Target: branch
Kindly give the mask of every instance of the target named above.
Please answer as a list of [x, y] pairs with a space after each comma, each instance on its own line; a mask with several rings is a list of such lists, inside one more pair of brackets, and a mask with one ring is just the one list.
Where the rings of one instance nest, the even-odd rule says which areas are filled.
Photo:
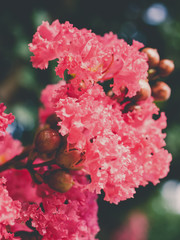
[[2, 165], [0, 165], [0, 172], [1, 172], [13, 167], [13, 165], [17, 165], [15, 164], [27, 157], [32, 149], [33, 149], [33, 146], [31, 145], [26, 147], [25, 147], [21, 154], [20, 154], [16, 156], [10, 160], [6, 162]]

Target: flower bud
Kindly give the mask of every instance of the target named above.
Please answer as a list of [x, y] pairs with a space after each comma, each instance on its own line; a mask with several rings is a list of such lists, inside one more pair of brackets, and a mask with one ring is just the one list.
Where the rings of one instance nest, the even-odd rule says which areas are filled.
[[81, 91], [87, 88], [86, 87], [84, 80], [83, 80], [79, 83], [79, 87], [78, 90]]
[[46, 176], [45, 180], [48, 185], [53, 189], [59, 192], [64, 193], [68, 191], [72, 187], [74, 183], [71, 175], [65, 171], [64, 171], [60, 169], [57, 169], [53, 171], [47, 176]]
[[35, 140], [35, 147], [39, 153], [49, 153], [54, 151], [59, 147], [61, 142], [61, 138], [58, 132], [52, 129], [45, 129], [43, 130], [42, 130], [36, 135]]
[[128, 88], [125, 86], [121, 86], [120, 88], [121, 94], [126, 95], [128, 92]]
[[147, 54], [148, 58], [149, 68], [153, 68], [157, 66], [159, 64], [160, 58], [159, 53], [158, 55], [157, 49], [149, 48], [145, 48], [141, 51]]
[[117, 102], [121, 103], [125, 98], [125, 97], [128, 92], [128, 88], [125, 86], [121, 86], [120, 89], [120, 93], [121, 91], [120, 95], [115, 98], [117, 98]]
[[46, 118], [46, 123], [49, 124], [50, 128], [51, 128], [55, 130], [59, 130], [60, 128], [61, 127], [56, 124], [59, 124], [57, 123], [61, 121], [59, 117], [57, 117], [57, 116], [54, 112], [54, 114], [49, 115], [47, 119]]
[[127, 104], [123, 110], [123, 113], [126, 113], [130, 111], [131, 112], [135, 110], [138, 111], [141, 109], [141, 106], [130, 102], [130, 103]]
[[149, 97], [151, 96], [151, 88], [148, 82], [149, 81], [144, 80], [140, 80], [139, 83], [140, 85], [140, 89], [137, 93], [133, 98], [134, 101], [141, 101], [145, 100]]
[[56, 163], [61, 167], [67, 169], [75, 170], [81, 168], [82, 166], [82, 164], [85, 160], [85, 153], [82, 152], [76, 149], [70, 149], [69, 151], [65, 150], [63, 151], [59, 151], [56, 158]]
[[174, 63], [172, 60], [166, 59], [162, 59], [159, 63], [158, 68], [159, 74], [161, 77], [165, 77], [169, 75], [173, 72], [174, 68], [175, 68]]
[[112, 97], [113, 97], [114, 94], [112, 90], [110, 90], [107, 92], [107, 96]]
[[161, 81], [157, 82], [156, 83], [156, 84], [152, 86], [152, 96], [153, 96], [155, 101], [165, 101], [169, 99], [171, 92], [171, 88], [165, 83]]

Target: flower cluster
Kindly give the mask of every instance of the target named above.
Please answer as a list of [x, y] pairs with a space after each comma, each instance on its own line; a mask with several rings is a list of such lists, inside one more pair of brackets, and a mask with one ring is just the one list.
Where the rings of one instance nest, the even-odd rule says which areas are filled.
[[128, 96], [133, 96], [140, 88], [138, 81], [141, 79], [146, 79], [148, 70], [147, 57], [144, 53], [139, 52], [138, 49], [142, 48], [144, 44], [134, 41], [132, 46], [128, 45], [124, 40], [120, 40], [112, 33], [107, 34], [103, 37], [96, 35], [89, 30], [84, 29], [80, 30], [74, 27], [68, 21], [64, 24], [60, 24], [58, 20], [55, 20], [50, 26], [48, 22], [43, 22], [41, 26], [39, 26], [37, 31], [34, 36], [32, 43], [29, 45], [30, 49], [34, 54], [31, 58], [34, 67], [37, 67], [41, 69], [47, 68], [50, 60], [58, 59], [58, 64], [56, 68], [56, 72], [59, 77], [64, 78], [64, 71], [68, 68], [68, 73], [75, 78], [71, 82], [75, 92], [80, 88], [83, 80], [83, 84], [82, 88], [86, 87], [90, 87], [95, 83], [99, 81], [104, 81], [113, 78], [114, 80], [113, 87], [114, 93], [120, 95], [120, 87], [125, 85], [129, 88]]
[[159, 180], [168, 174], [171, 155], [164, 149], [165, 143], [164, 139], [166, 135], [162, 131], [166, 126], [166, 118], [164, 112], [159, 115], [159, 111], [153, 100], [167, 100], [170, 95], [170, 88], [163, 82], [156, 82], [157, 76], [168, 76], [174, 68], [169, 60], [160, 60], [158, 53], [147, 49], [140, 50], [144, 45], [134, 40], [132, 46], [112, 33], [106, 34], [102, 37], [95, 34], [89, 30], [76, 28], [68, 22], [61, 24], [57, 20], [50, 24], [44, 21], [35, 34], [32, 42], [29, 46], [34, 55], [31, 59], [33, 66], [42, 69], [47, 68], [50, 60], [58, 59], [56, 74], [61, 78], [58, 84], [49, 85], [42, 91], [41, 98], [43, 105], [39, 112], [40, 125], [35, 135], [32, 145], [23, 148], [20, 142], [4, 132], [7, 125], [12, 122], [13, 117], [4, 113], [5, 107], [0, 103], [0, 130], [4, 139], [3, 144], [0, 145], [0, 174], [7, 179], [7, 189], [2, 188], [2, 194], [6, 192], [6, 198], [0, 199], [0, 210], [3, 214], [8, 211], [6, 205], [10, 207], [6, 220], [0, 220], [0, 229], [1, 239], [15, 238], [28, 239], [35, 239], [90, 240], [95, 239], [96, 235], [99, 230], [97, 218], [97, 195], [104, 191], [106, 201], [117, 204], [121, 201], [133, 197], [135, 191], [140, 185], [144, 186], [150, 182], [157, 184]]
[[9, 124], [10, 124], [14, 121], [14, 117], [11, 113], [9, 114], [4, 113], [4, 112], [6, 108], [4, 104], [2, 103], [0, 103], [0, 141], [2, 141], [4, 139], [5, 131], [8, 125]]
[[26, 210], [22, 212], [22, 220], [25, 221], [31, 219], [31, 223], [36, 229], [43, 237], [43, 239], [50, 239], [54, 240], [59, 239], [67, 240], [71, 239], [86, 240], [91, 240], [95, 239], [95, 236], [99, 229], [97, 222], [97, 210], [96, 195], [91, 193], [87, 190], [82, 189], [73, 187], [71, 190], [64, 194], [60, 193], [54, 192], [46, 186], [40, 186], [41, 190], [38, 191], [46, 191], [46, 193], [44, 194], [40, 208], [38, 204], [30, 204], [26, 206]]
[[[42, 93], [41, 99], [46, 109], [41, 110], [42, 122], [46, 121], [42, 118], [46, 116], [54, 111], [59, 119], [60, 133], [63, 136], [67, 136], [67, 149], [70, 144], [81, 152], [85, 152], [86, 159], [83, 165], [83, 171], [91, 177], [91, 182], [87, 188], [91, 191], [99, 194], [103, 189], [105, 193], [105, 200], [115, 203], [133, 196], [135, 189], [140, 185], [145, 185], [150, 181], [157, 185], [159, 178], [163, 178], [168, 172], [171, 156], [167, 151], [162, 148], [165, 144], [164, 139], [166, 135], [162, 133], [162, 129], [166, 127], [166, 119], [164, 114], [157, 120], [153, 120], [153, 115], [158, 113], [158, 109], [153, 102], [153, 98], [150, 95], [151, 89], [148, 83], [144, 80], [147, 76], [147, 58], [145, 54], [137, 50], [144, 46], [134, 40], [132, 47], [111, 33], [104, 36], [105, 37], [96, 36], [92, 33], [85, 34], [86, 30], [78, 30], [67, 23], [60, 25], [57, 20], [50, 26], [45, 22], [39, 27], [37, 32], [34, 36], [33, 42], [30, 46], [30, 50], [36, 55], [32, 57], [33, 66], [40, 67], [39, 62], [52, 60], [54, 57], [59, 59], [56, 71], [61, 78], [66, 68], [68, 72], [73, 78], [66, 84], [64, 80], [55, 85], [48, 86]], [[102, 83], [108, 79], [113, 79], [112, 88], [114, 96], [112, 97], [107, 96], [102, 86], [98, 85], [98, 80]], [[52, 51], [51, 44], [60, 47], [62, 43], [63, 50], [59, 51], [54, 46], [53, 51], [57, 54], [52, 58], [48, 57]], [[77, 55], [81, 60], [75, 64], [69, 65], [63, 60], [66, 58], [70, 58], [71, 63], [77, 59]], [[128, 109], [136, 99], [139, 109]], [[138, 94], [145, 84], [145, 91], [148, 87], [148, 94]], [[77, 84], [77, 79], [83, 81], [83, 89]], [[102, 54], [97, 53], [93, 46], [99, 44], [98, 50]], [[88, 52], [86, 58], [83, 59], [85, 48]], [[92, 64], [91, 60], [94, 60], [95, 56], [98, 63]], [[74, 41], [70, 41], [78, 35], [80, 37]], [[88, 77], [81, 73], [86, 70]], [[86, 61], [91, 62], [91, 69]], [[91, 87], [86, 81], [93, 83]], [[92, 46], [89, 44], [90, 35]], [[46, 58], [43, 50], [46, 49]], [[126, 89], [126, 94], [121, 88]], [[49, 32], [51, 28], [51, 36]], [[68, 29], [66, 33], [64, 29]], [[62, 73], [59, 69], [63, 69]], [[89, 47], [87, 50], [87, 43]]]
[[5, 178], [0, 178], [0, 239], [14, 239], [12, 234], [7, 231], [8, 227], [8, 226], [13, 225], [15, 224], [15, 220], [19, 218], [20, 216], [21, 205], [19, 201], [13, 201], [8, 192], [5, 186], [6, 181]]

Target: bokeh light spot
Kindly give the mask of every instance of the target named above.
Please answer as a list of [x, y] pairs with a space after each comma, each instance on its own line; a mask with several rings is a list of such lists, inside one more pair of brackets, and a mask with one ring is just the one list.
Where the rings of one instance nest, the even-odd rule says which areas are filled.
[[143, 16], [143, 19], [147, 24], [152, 25], [158, 25], [164, 22], [166, 19], [168, 15], [168, 11], [166, 7], [162, 4], [158, 3], [154, 4], [152, 4], [145, 12]]

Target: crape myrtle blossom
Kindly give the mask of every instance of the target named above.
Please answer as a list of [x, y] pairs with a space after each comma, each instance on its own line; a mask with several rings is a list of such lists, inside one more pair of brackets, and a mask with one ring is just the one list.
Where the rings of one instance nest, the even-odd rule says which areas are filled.
[[62, 193], [55, 192], [48, 188], [43, 184], [39, 186], [39, 193], [42, 198], [41, 208], [38, 204], [31, 204], [27, 205], [25, 209], [21, 214], [23, 222], [32, 219], [32, 226], [44, 237], [41, 239], [49, 239], [56, 240], [60, 239], [67, 240], [91, 240], [95, 239], [95, 236], [99, 230], [99, 227], [97, 221], [97, 212], [98, 208], [96, 200], [97, 196], [87, 190], [78, 187], [74, 187], [66, 193], [62, 194]]
[[[31, 177], [29, 173], [26, 169], [18, 170], [12, 168], [7, 170], [2, 173], [0, 173], [0, 176], [4, 176], [7, 179], [6, 186], [11, 198], [12, 197], [15, 200], [19, 200], [20, 202], [37, 200], [37, 197], [34, 196], [36, 191], [33, 187], [32, 185], [32, 181]], [[23, 147], [20, 141], [12, 138], [13, 137], [9, 134], [7, 132], [4, 138], [3, 144], [0, 144], [0, 164], [7, 162], [14, 157], [21, 153], [23, 149]], [[23, 179], [20, 182], [19, 179]]]
[[[28, 228], [23, 224], [28, 220], [32, 219], [32, 226], [36, 228], [43, 237], [42, 239], [69, 239], [90, 240], [94, 239], [99, 229], [97, 222], [97, 210], [96, 195], [86, 190], [78, 188], [74, 188], [66, 194], [57, 193], [50, 189], [47, 185], [43, 184], [37, 188], [33, 183], [29, 173], [26, 169], [21, 170], [9, 169], [0, 174], [5, 177], [0, 178], [0, 239], [18, 239], [20, 238], [15, 238], [13, 232], [27, 230]], [[13, 139], [7, 132], [3, 142], [0, 146], [0, 154], [1, 164], [8, 161], [15, 156], [21, 153], [22, 147], [20, 141]], [[40, 202], [44, 207], [43, 212], [40, 207]], [[7, 188], [3, 187], [6, 182]], [[6, 176], [7, 183], [5, 179]], [[29, 232], [33, 230], [28, 230]]]
[[[91, 240], [95, 239], [95, 236], [99, 230], [97, 219], [97, 209], [98, 209], [96, 200], [97, 198], [96, 194], [90, 192], [86, 189], [75, 186], [71, 190], [64, 194], [56, 192], [50, 188], [45, 184], [39, 185], [35, 185], [32, 180], [29, 172], [25, 169], [20, 170], [10, 169], [1, 173], [0, 182], [0, 239], [20, 239], [14, 236], [15, 232], [24, 231], [29, 234], [33, 231], [24, 224], [28, 221], [32, 221], [32, 227], [36, 229], [41, 239], [54, 239]], [[5, 134], [4, 143], [0, 147], [0, 155], [3, 160], [2, 163], [7, 162], [22, 151], [22, 146], [19, 140], [14, 140], [9, 134]], [[79, 183], [87, 183], [86, 177], [77, 173], [74, 177]], [[39, 169], [40, 172], [45, 170]], [[7, 186], [4, 186], [5, 182]]]
[[139, 52], [138, 49], [142, 48], [144, 45], [134, 40], [132, 46], [128, 45], [124, 40], [120, 40], [112, 33], [107, 34], [103, 37], [98, 36], [86, 29], [78, 29], [68, 22], [64, 24], [60, 24], [58, 20], [55, 20], [50, 26], [48, 22], [43, 22], [41, 26], [38, 27], [37, 31], [34, 35], [32, 43], [29, 45], [30, 51], [35, 54], [31, 58], [34, 67], [44, 69], [48, 67], [48, 62], [55, 59], [58, 59], [58, 64], [56, 68], [56, 72], [62, 79], [64, 76], [64, 71], [68, 68], [68, 73], [73, 75], [74, 79], [70, 82], [75, 88], [77, 90], [82, 79], [86, 87], [91, 87], [93, 83], [100, 81], [104, 81], [111, 78], [114, 78], [113, 89], [117, 95], [121, 94], [119, 88], [124, 85], [128, 87], [128, 96], [131, 97], [141, 88], [138, 83], [140, 79], [146, 79], [148, 67], [146, 54]]
[[[167, 100], [170, 95], [170, 88], [155, 80], [160, 74], [166, 76], [173, 70], [173, 62], [168, 60], [164, 66], [160, 57], [156, 59], [156, 65], [152, 65], [153, 58], [147, 49], [140, 50], [144, 45], [134, 40], [131, 46], [111, 32], [101, 37], [86, 29], [78, 29], [68, 22], [61, 25], [57, 19], [51, 25], [47, 22], [43, 22], [34, 35], [33, 40], [29, 45], [30, 51], [35, 55], [30, 58], [34, 67], [44, 69], [48, 67], [49, 61], [57, 59], [56, 73], [60, 78], [59, 83], [47, 86], [42, 92], [41, 97], [42, 106], [39, 112], [40, 123], [31, 145], [23, 147], [19, 141], [14, 139], [6, 132], [6, 128], [14, 119], [13, 115], [4, 113], [5, 108], [4, 104], [0, 104], [0, 141], [0, 167], [0, 228], [0, 239], [20, 239], [89, 240], [95, 239], [99, 230], [97, 216], [97, 194], [104, 192], [106, 201], [117, 204], [121, 201], [133, 197], [136, 187], [144, 186], [150, 182], [156, 184], [168, 174], [171, 155], [164, 148], [166, 134], [162, 132], [166, 125], [166, 117], [164, 113], [160, 113], [153, 100]], [[150, 78], [154, 80], [155, 84], [149, 82]]]
[[[171, 160], [171, 155], [163, 148], [165, 145], [164, 139], [166, 135], [161, 132], [166, 126], [166, 118], [163, 112], [157, 121], [153, 119], [153, 114], [159, 114], [159, 110], [153, 102], [153, 98], [148, 95], [137, 103], [140, 109], [131, 111], [125, 111], [133, 96], [136, 95], [141, 86], [142, 79], [146, 79], [148, 66], [146, 54], [138, 51], [144, 46], [135, 40], [130, 47], [124, 40], [120, 40], [112, 33], [107, 34], [103, 37], [98, 36], [85, 29], [79, 30], [67, 22], [61, 25], [57, 20], [50, 25], [48, 22], [43, 22], [36, 32], [30, 45], [30, 49], [34, 54], [31, 59], [34, 67], [47, 68], [49, 61], [58, 58], [58, 65], [55, 72], [62, 78], [66, 69], [72, 79], [66, 83], [63, 81], [55, 85], [49, 85], [42, 93], [41, 100], [44, 104], [45, 108], [40, 110], [40, 117], [42, 122], [54, 111], [59, 119], [60, 132], [62, 136], [67, 136], [67, 151], [72, 146], [80, 151], [85, 153], [86, 158], [83, 164], [83, 172], [91, 177], [91, 183], [87, 186], [89, 190], [98, 194], [104, 189], [106, 200], [116, 204], [120, 201], [132, 197], [135, 192], [135, 189], [141, 185], [145, 186], [150, 181], [155, 184], [159, 183], [159, 179], [165, 177], [169, 169], [169, 164]], [[103, 89], [98, 83], [113, 78], [112, 90], [117, 98], [111, 98], [106, 95]], [[126, 86], [126, 102], [122, 97], [122, 93], [121, 88]], [[150, 94], [150, 86], [147, 93]], [[119, 95], [121, 100], [117, 101]]]
[[7, 231], [9, 225], [10, 228], [10, 226], [15, 224], [15, 220], [16, 220], [20, 217], [21, 203], [18, 201], [12, 201], [14, 200], [10, 197], [8, 192], [5, 186], [6, 181], [4, 177], [0, 177], [0, 239], [15, 239], [12, 234]]
[[59, 122], [60, 128], [60, 132], [63, 136], [68, 134], [67, 143], [86, 153], [86, 159], [84, 163], [83, 171], [91, 176], [91, 182], [87, 187], [91, 192], [95, 191], [99, 194], [102, 188], [105, 192], [105, 200], [118, 204], [119, 201], [132, 197], [135, 192], [135, 188], [139, 187], [139, 185], [145, 185], [150, 181], [155, 184], [159, 183], [159, 179], [165, 177], [169, 169], [169, 163], [171, 160], [171, 156], [167, 151], [162, 148], [165, 144], [164, 140], [165, 134], [161, 132], [166, 126], [166, 118], [163, 112], [157, 121], [152, 118], [153, 114], [158, 114], [158, 109], [152, 101], [152, 97], [141, 103], [141, 110], [129, 112], [125, 114], [122, 114], [120, 105], [115, 101], [106, 96], [101, 86], [97, 84], [78, 97], [69, 97], [69, 88], [64, 83], [51, 86], [51, 94], [49, 85], [43, 92], [41, 99], [47, 99], [46, 95], [52, 95], [51, 105], [55, 109], [57, 116], [62, 120]]
[[11, 113], [9, 114], [4, 113], [4, 112], [6, 108], [4, 104], [2, 103], [0, 103], [0, 141], [2, 141], [4, 137], [6, 128], [7, 128], [8, 124], [10, 124], [14, 121], [14, 117]]
[[[16, 239], [12, 233], [18, 229], [22, 230], [28, 228], [23, 224], [19, 223], [20, 213], [22, 204], [27, 201], [31, 202], [35, 201], [39, 202], [40, 200], [36, 193], [36, 189], [32, 181], [31, 177], [29, 173], [26, 169], [21, 170], [17, 170], [12, 168], [12, 169], [7, 170], [0, 174], [1, 187], [0, 188], [0, 214], [1, 218], [0, 221], [1, 227], [0, 234], [0, 239]], [[0, 165], [7, 162], [14, 157], [21, 153], [23, 149], [21, 142], [12, 138], [12, 136], [8, 133], [6, 133], [2, 144], [0, 144]], [[7, 219], [6, 221], [2, 218]], [[4, 191], [3, 189], [4, 186]]]

